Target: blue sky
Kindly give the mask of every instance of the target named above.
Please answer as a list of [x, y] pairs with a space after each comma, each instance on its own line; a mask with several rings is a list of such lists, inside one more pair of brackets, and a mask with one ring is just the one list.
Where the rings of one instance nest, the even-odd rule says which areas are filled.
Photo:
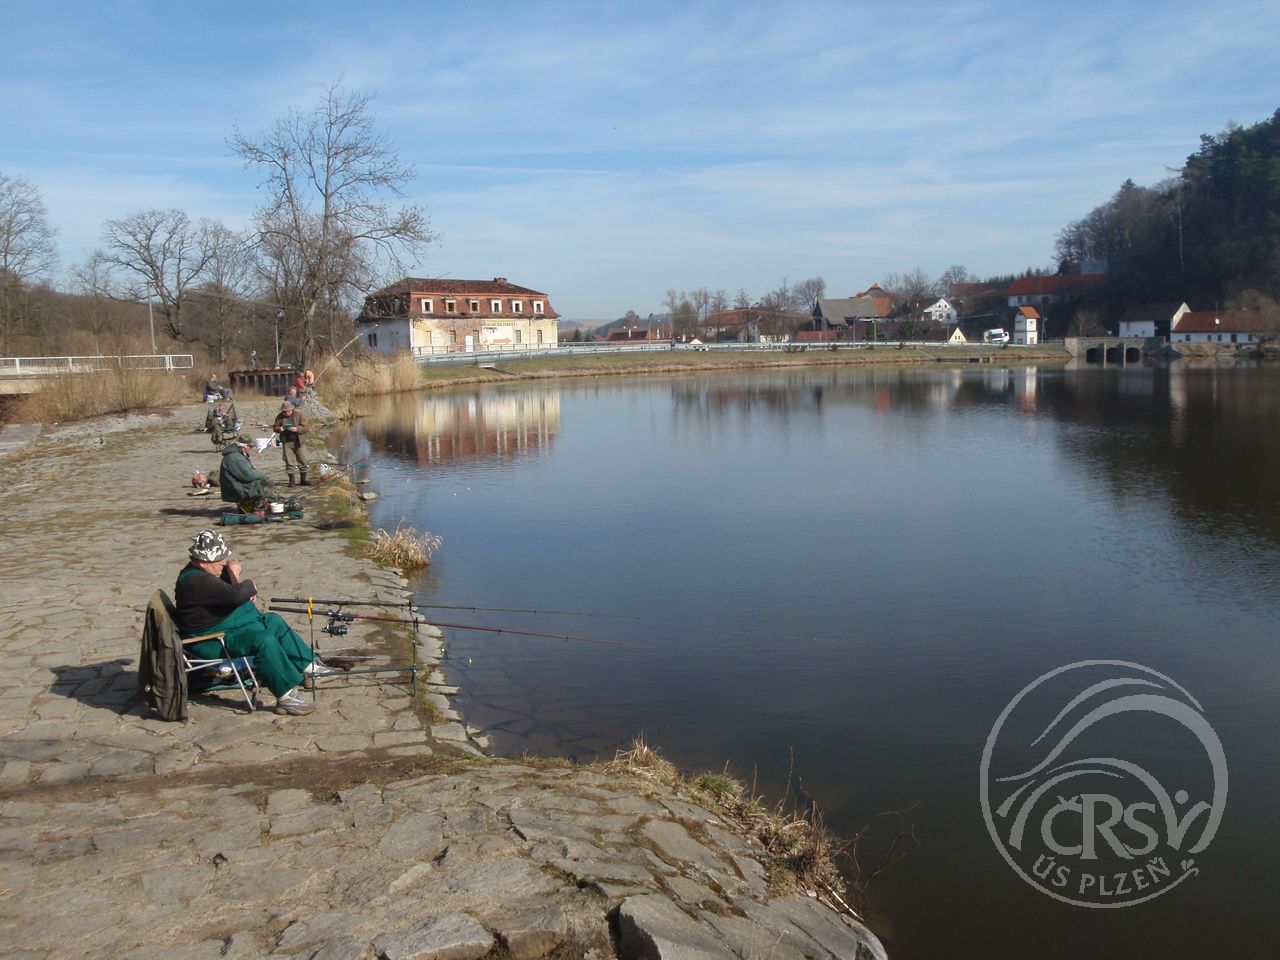
[[333, 81], [371, 95], [380, 125], [418, 173], [410, 198], [426, 208], [441, 239], [415, 274], [475, 279], [499, 275], [544, 291], [566, 319], [606, 319], [658, 310], [667, 288], [744, 290], [754, 298], [786, 279], [825, 278], [830, 296], [852, 295], [887, 273], [921, 267], [932, 276], [956, 262], [981, 275], [1050, 264], [1056, 231], [1109, 197], [1126, 177], [1152, 185], [1196, 148], [1200, 134], [1267, 119], [1280, 105], [1280, 3], [951, 3], [505, 3], [369, 2], [71, 3], [0, 0], [0, 173], [29, 179], [43, 194], [66, 268], [97, 246], [103, 221], [152, 207], [176, 207], [244, 229], [258, 200], [256, 176], [230, 155], [225, 143], [234, 126], [254, 134], [292, 106], [311, 107]]

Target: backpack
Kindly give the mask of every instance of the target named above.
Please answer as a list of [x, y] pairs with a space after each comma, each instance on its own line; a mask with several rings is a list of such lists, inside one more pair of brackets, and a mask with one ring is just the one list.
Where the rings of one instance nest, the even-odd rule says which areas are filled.
[[180, 636], [176, 624], [172, 602], [163, 590], [157, 590], [149, 602], [146, 610], [139, 661], [138, 698], [149, 705], [162, 720], [186, 722], [187, 718], [188, 681]]

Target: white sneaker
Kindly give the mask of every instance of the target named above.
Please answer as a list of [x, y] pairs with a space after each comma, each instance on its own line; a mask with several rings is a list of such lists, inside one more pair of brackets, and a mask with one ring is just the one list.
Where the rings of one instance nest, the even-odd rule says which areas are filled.
[[318, 677], [336, 674], [337, 670], [326, 665], [321, 661], [317, 659], [308, 664], [302, 671], [305, 676], [314, 676]]
[[280, 715], [286, 715], [301, 716], [309, 714], [314, 711], [316, 705], [297, 693], [296, 687], [279, 696], [275, 705], [274, 712]]

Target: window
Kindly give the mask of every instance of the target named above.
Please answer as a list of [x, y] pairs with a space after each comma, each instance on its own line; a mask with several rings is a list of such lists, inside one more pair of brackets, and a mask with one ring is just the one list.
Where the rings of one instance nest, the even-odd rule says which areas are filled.
[[523, 310], [523, 302], [519, 300], [512, 300], [512, 307], [513, 313], [518, 314], [522, 314]]
[[433, 312], [433, 303], [432, 299], [425, 298], [421, 298], [420, 301], [421, 313], [429, 313]]
[[518, 328], [514, 331], [515, 339], [515, 344], [522, 344], [522, 330]]
[[536, 330], [536, 343], [540, 345], [543, 343], [543, 330], [540, 328]]
[[450, 330], [450, 343], [456, 346], [457, 342], [457, 329]]
[[490, 306], [491, 312], [497, 314], [502, 312], [502, 305], [501, 300], [493, 299]]
[[544, 305], [542, 301], [533, 301], [533, 310], [534, 314], [539, 315], [544, 314]]
[[479, 303], [478, 299], [470, 299], [468, 302], [468, 310], [471, 312], [479, 312]]
[[373, 332], [368, 334], [368, 345], [372, 348], [377, 348], [377, 334]]
[[445, 300], [445, 309], [447, 313], [456, 313], [456, 303], [454, 299], [450, 298]]

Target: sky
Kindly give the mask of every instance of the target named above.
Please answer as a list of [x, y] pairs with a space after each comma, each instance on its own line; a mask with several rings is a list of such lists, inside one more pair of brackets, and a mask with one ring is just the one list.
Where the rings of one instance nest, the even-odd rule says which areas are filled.
[[239, 230], [250, 228], [260, 181], [227, 148], [233, 130], [259, 134], [291, 108], [312, 109], [331, 85], [369, 95], [379, 128], [417, 173], [406, 199], [425, 208], [440, 239], [410, 275], [462, 279], [504, 278], [543, 292], [565, 320], [601, 320], [659, 311], [667, 290], [711, 289], [757, 298], [782, 282], [824, 277], [829, 296], [852, 296], [889, 273], [921, 268], [931, 277], [958, 263], [980, 277], [1052, 265], [1055, 234], [1108, 198], [1126, 178], [1151, 186], [1182, 164], [1204, 135], [1269, 119], [1280, 105], [1280, 4], [1263, 2], [968, 2], [964, 3], [540, 2], [257, 2], [181, 3], [0, 0], [0, 173], [32, 182], [47, 206], [65, 272], [99, 246], [104, 221], [152, 208], [179, 208]]

